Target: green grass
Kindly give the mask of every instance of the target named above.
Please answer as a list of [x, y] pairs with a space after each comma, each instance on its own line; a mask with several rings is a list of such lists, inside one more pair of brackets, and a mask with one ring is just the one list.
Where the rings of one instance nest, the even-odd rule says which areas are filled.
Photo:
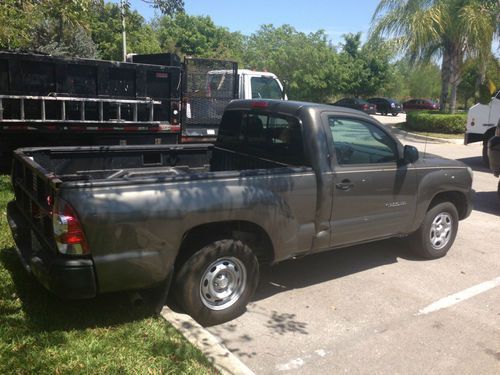
[[399, 124], [394, 124], [393, 126], [412, 133], [432, 137], [434, 137], [446, 139], [463, 139], [464, 135], [463, 134], [459, 134], [439, 133], [435, 132], [417, 131], [413, 129], [406, 126], [406, 123], [401, 123]]
[[40, 374], [128, 374], [204, 374], [217, 373], [207, 359], [170, 325], [161, 318], [152, 315], [151, 303], [133, 308], [125, 294], [105, 295], [92, 300], [72, 301], [61, 300], [49, 293], [23, 269], [17, 257], [6, 219], [6, 204], [12, 197], [8, 176], [0, 176], [0, 374], [14, 373], [23, 374], [33, 373]]

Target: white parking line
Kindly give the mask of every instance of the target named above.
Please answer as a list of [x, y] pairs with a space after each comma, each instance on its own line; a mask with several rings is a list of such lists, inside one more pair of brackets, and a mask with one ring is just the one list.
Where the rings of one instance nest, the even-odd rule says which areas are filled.
[[443, 309], [451, 306], [485, 292], [496, 287], [500, 286], [500, 277], [497, 278], [474, 286], [464, 290], [441, 299], [435, 302], [420, 310], [416, 315], [423, 315]]

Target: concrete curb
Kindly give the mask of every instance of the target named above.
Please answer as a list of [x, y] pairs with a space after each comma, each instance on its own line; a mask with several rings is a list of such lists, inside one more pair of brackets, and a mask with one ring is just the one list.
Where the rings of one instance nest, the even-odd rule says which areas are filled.
[[391, 125], [385, 125], [390, 127], [392, 132], [400, 137], [404, 139], [408, 138], [409, 140], [413, 139], [418, 140], [426, 140], [429, 142], [440, 143], [463, 144], [463, 139], [448, 139], [429, 136], [413, 133], [406, 131]]
[[201, 351], [210, 361], [218, 371], [225, 375], [256, 375], [252, 371], [223, 345], [218, 338], [214, 336], [195, 321], [189, 316], [185, 314], [176, 313], [166, 306], [161, 310], [161, 316], [178, 330], [187, 340]]

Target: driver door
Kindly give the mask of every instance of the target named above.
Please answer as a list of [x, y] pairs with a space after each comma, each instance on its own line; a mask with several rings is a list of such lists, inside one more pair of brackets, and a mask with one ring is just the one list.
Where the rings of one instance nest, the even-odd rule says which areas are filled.
[[326, 116], [331, 137], [330, 139], [333, 152], [334, 190], [332, 213], [332, 228], [331, 245], [336, 246], [385, 237], [404, 232], [412, 221], [415, 210], [416, 194], [416, 174], [412, 165], [399, 165], [398, 143], [380, 126], [365, 119], [330, 116]]

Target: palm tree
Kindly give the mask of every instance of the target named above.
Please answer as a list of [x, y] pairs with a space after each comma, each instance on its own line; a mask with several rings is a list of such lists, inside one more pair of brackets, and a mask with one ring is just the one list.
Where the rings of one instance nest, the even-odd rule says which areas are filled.
[[[465, 59], [469, 57], [476, 60], [484, 74], [486, 62], [491, 53], [492, 42], [495, 35], [499, 35], [500, 28], [499, 24], [500, 0], [381, 0], [373, 15], [371, 34], [372, 38], [377, 38], [383, 36], [389, 37], [398, 51], [408, 53], [414, 62], [427, 62], [433, 58], [441, 57], [441, 82], [442, 86], [440, 102], [442, 112], [448, 109], [453, 113], [456, 109], [456, 100], [457, 88], [462, 78], [462, 72]], [[450, 99], [447, 95], [451, 90]]]

